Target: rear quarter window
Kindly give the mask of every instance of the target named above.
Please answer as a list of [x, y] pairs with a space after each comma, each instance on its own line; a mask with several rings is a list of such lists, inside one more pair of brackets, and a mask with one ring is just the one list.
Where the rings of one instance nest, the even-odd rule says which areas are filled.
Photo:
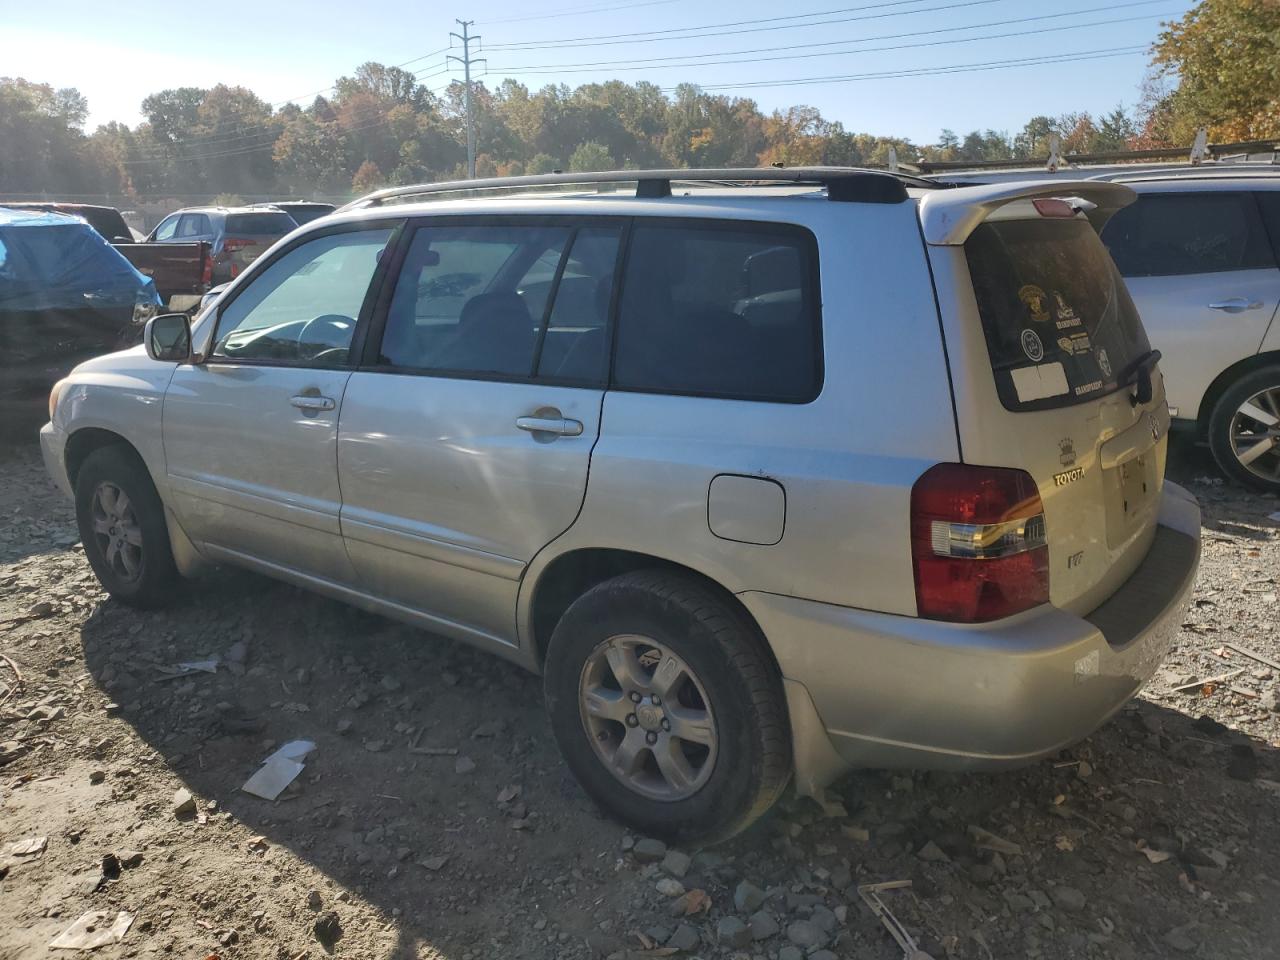
[[281, 236], [291, 231], [296, 225], [293, 219], [285, 213], [255, 213], [253, 214], [232, 214], [227, 217], [225, 232], [230, 235], [256, 235]]
[[634, 225], [624, 274], [619, 312], [614, 379], [617, 388], [637, 391], [804, 404], [818, 396], [822, 380], [820, 295], [816, 241], [806, 229], [788, 225], [724, 221], [640, 221]]
[[979, 225], [964, 247], [999, 396], [1005, 408], [1016, 411], [1055, 408], [1089, 401], [1118, 389], [1120, 376], [1127, 366], [1150, 350], [1146, 334], [1121, 277], [1091, 225], [1086, 220], [999, 220]]

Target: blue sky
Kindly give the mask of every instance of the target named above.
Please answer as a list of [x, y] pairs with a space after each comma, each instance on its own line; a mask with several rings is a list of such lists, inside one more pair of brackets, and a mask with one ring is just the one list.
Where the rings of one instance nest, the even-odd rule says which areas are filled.
[[[1184, 14], [1192, 0], [1036, 0], [801, 0], [784, 6], [769, 0], [548, 0], [542, 4], [504, 0], [444, 4], [407, 0], [354, 5], [350, 0], [290, 0], [220, 9], [166, 0], [130, 0], [128, 14], [100, 0], [54, 0], [41, 4], [0, 0], [0, 34], [5, 38], [0, 74], [80, 89], [90, 100], [90, 127], [109, 120], [137, 123], [142, 96], [168, 86], [244, 84], [272, 103], [321, 90], [365, 60], [406, 65], [438, 88], [461, 72], [447, 72], [444, 52], [455, 15], [475, 19], [490, 84], [512, 75], [536, 88], [550, 82], [573, 85], [607, 79], [648, 80], [667, 88], [684, 81], [755, 99], [766, 110], [804, 102], [853, 130], [933, 142], [943, 126], [962, 133], [975, 128], [1016, 131], [1031, 115], [1083, 110], [1102, 113], [1121, 103], [1135, 105], [1159, 24]], [[1040, 62], [991, 70], [999, 62], [1031, 60]], [[798, 79], [811, 83], [747, 87]]]

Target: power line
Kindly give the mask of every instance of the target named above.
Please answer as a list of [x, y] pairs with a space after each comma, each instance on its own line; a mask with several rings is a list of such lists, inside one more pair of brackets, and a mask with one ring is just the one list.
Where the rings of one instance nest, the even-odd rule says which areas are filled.
[[567, 9], [526, 16], [481, 21], [481, 25], [492, 25], [569, 17], [624, 10], [675, 3], [682, 0], [645, 0], [645, 2], [613, 4], [606, 6]]
[[[731, 83], [699, 85], [699, 90], [735, 90], [808, 85], [819, 83], [839, 83], [878, 79], [903, 78], [974, 72], [1040, 65], [1082, 62], [1145, 53], [1148, 48], [1143, 45], [1047, 55], [1041, 57], [981, 62], [975, 63], [847, 75], [840, 75]], [[661, 88], [666, 93], [677, 91], [677, 87]]]
[[[880, 9], [924, 2], [924, 0], [888, 0], [883, 2], [811, 13], [735, 21], [691, 27], [546, 40], [491, 44], [490, 50], [517, 50], [614, 45], [694, 39], [791, 29], [800, 29], [842, 23], [943, 11], [996, 3], [1004, 0], [961, 0], [930, 7], [812, 21], [808, 23], [787, 23], [783, 21], [829, 16], [834, 14]], [[687, 34], [683, 36], [669, 36], [675, 33]], [[740, 26], [744, 29], [725, 29]]]
[[[1024, 30], [948, 39], [874, 47], [819, 51], [781, 56], [753, 56], [746, 59], [696, 60], [691, 57], [739, 56], [850, 43], [861, 43], [921, 34], [936, 34], [997, 25], [993, 23], [873, 37], [860, 40], [837, 41], [725, 52], [721, 54], [705, 54], [682, 57], [652, 58], [630, 61], [551, 65], [505, 65], [495, 69], [495, 73], [539, 74], [596, 73], [602, 65], [613, 71], [628, 71], [700, 67], [779, 61], [802, 60], [823, 57], [913, 49], [1034, 35], [1148, 20], [1168, 14], [1159, 13]], [[1117, 9], [1167, 0], [1143, 0], [1142, 3], [1119, 4], [1092, 10]], [[1065, 15], [1057, 14], [1044, 17], [1031, 17], [1004, 22], [1015, 23], [1041, 20]]]

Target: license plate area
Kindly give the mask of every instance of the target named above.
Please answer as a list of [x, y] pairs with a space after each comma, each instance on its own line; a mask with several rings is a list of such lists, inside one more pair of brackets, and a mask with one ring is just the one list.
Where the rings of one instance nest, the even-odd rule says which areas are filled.
[[1104, 486], [1107, 492], [1107, 538], [1109, 547], [1119, 547], [1149, 522], [1157, 503], [1160, 485], [1157, 451], [1153, 449], [1104, 472]]

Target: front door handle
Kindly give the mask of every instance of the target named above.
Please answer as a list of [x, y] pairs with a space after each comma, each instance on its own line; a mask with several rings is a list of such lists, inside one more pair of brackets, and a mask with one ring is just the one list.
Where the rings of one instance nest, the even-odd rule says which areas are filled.
[[530, 433], [573, 437], [580, 436], [583, 432], [583, 423], [577, 420], [560, 417], [521, 416], [515, 420], [517, 428]]
[[1244, 311], [1261, 309], [1263, 305], [1261, 301], [1248, 299], [1243, 297], [1235, 297], [1210, 303], [1208, 308], [1231, 313], [1239, 313]]
[[292, 406], [305, 411], [332, 411], [335, 407], [335, 401], [331, 398], [322, 396], [300, 395], [291, 398], [290, 402]]

